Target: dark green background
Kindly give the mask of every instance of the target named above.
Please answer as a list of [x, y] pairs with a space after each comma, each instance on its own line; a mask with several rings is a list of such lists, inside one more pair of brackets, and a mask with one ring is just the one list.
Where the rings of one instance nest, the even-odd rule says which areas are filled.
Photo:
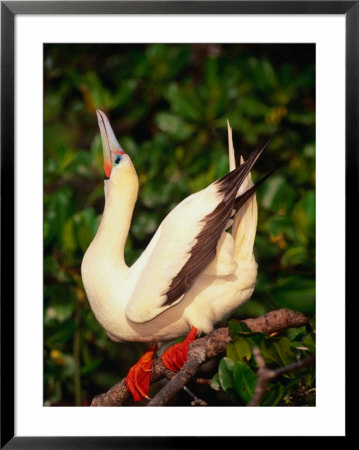
[[[252, 172], [254, 181], [281, 162], [281, 167], [260, 189], [257, 195], [259, 214], [255, 253], [259, 268], [257, 285], [251, 300], [238, 311], [237, 317], [256, 316], [281, 307], [288, 307], [314, 317], [315, 307], [315, 45], [297, 45], [203, 45], [152, 44], [144, 45], [55, 45], [44, 46], [44, 401], [46, 405], [88, 405], [94, 395], [103, 392], [120, 379], [143, 352], [146, 346], [139, 343], [117, 344], [110, 341], [93, 316], [83, 289], [80, 273], [81, 260], [96, 231], [103, 208], [103, 183], [102, 150], [95, 110], [100, 109], [108, 115], [119, 142], [132, 159], [140, 179], [140, 191], [126, 248], [126, 260], [129, 265], [141, 254], [162, 219], [179, 201], [225, 174], [228, 168], [226, 118], [232, 125], [235, 149], [246, 157], [262, 139], [278, 131], [277, 135]], [[207, 387], [202, 394], [210, 404], [231, 404], [234, 400]], [[175, 404], [190, 404], [190, 398], [182, 394]], [[282, 396], [279, 404], [303, 404], [303, 400], [290, 403]], [[216, 364], [208, 367], [207, 377], [216, 373]]]

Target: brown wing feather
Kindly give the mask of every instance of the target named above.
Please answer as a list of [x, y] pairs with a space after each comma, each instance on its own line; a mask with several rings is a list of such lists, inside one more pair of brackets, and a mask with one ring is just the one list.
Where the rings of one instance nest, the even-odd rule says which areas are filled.
[[233, 209], [236, 210], [234, 214], [239, 211], [239, 210], [249, 199], [266, 180], [277, 170], [278, 170], [279, 166], [272, 170], [263, 177], [254, 185], [246, 191], [241, 195], [235, 199], [234, 205]]
[[196, 238], [196, 242], [190, 252], [190, 257], [178, 273], [173, 279], [166, 293], [166, 300], [163, 306], [170, 305], [185, 293], [199, 274], [215, 256], [218, 241], [232, 213], [236, 198], [237, 191], [251, 169], [271, 139], [269, 138], [256, 148], [251, 154], [245, 163], [236, 169], [230, 172], [214, 183], [218, 188], [218, 192], [223, 195], [223, 199], [218, 205], [213, 212], [204, 217], [202, 221], [204, 225], [202, 229]]

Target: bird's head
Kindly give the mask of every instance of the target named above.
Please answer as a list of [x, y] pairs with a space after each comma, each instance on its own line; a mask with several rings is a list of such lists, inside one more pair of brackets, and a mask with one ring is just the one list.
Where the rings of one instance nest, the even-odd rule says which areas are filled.
[[120, 183], [123, 184], [126, 175], [136, 174], [134, 167], [128, 154], [124, 152], [116, 138], [108, 119], [102, 111], [96, 110], [103, 148], [104, 164], [104, 170], [105, 180], [110, 180], [112, 185], [116, 185]]

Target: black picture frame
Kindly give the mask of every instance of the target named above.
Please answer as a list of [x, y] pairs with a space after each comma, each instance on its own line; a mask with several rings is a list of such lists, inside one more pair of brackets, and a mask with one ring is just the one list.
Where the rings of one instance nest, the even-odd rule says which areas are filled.
[[21, 14], [182, 14], [300, 14], [345, 15], [346, 25], [346, 237], [346, 296], [354, 290], [355, 277], [351, 277], [348, 269], [355, 260], [354, 255], [357, 242], [356, 223], [348, 218], [353, 206], [358, 204], [358, 171], [359, 137], [358, 129], [359, 119], [359, 1], [166, 1], [25, 1], [3, 1], [1, 5], [1, 182], [1, 356], [1, 448], [12, 449], [65, 449], [86, 448], [90, 449], [105, 448], [195, 448], [218, 444], [217, 439], [222, 442], [227, 438], [183, 437], [46, 437], [14, 436], [14, 281], [14, 108], [14, 68], [15, 16]]

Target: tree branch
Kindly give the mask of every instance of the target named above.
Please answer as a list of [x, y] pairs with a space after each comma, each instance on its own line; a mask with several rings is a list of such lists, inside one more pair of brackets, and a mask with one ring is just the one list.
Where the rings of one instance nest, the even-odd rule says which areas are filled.
[[199, 398], [194, 394], [185, 386], [184, 385], [183, 390], [186, 392], [190, 395], [193, 399], [191, 403], [192, 406], [208, 406], [206, 402]]
[[255, 392], [252, 399], [247, 406], [259, 406], [261, 401], [266, 391], [268, 383], [281, 376], [290, 372], [298, 370], [311, 364], [315, 362], [315, 356], [313, 355], [295, 363], [273, 370], [267, 368], [265, 361], [258, 347], [253, 347], [252, 351], [255, 360], [258, 366], [257, 377], [257, 383], [256, 387]]
[[[231, 337], [228, 328], [219, 328], [205, 336], [196, 340], [190, 345], [187, 360], [182, 369], [176, 374], [165, 368], [160, 358], [156, 359], [152, 365], [151, 374], [151, 383], [165, 377], [171, 379], [155, 396], [148, 404], [148, 406], [159, 406], [166, 405], [186, 384], [197, 372], [199, 368], [204, 362], [225, 352], [227, 344], [231, 341]], [[289, 328], [299, 327], [308, 323], [308, 318], [302, 314], [285, 309], [280, 309], [254, 319], [247, 319], [240, 321], [247, 325], [253, 332], [258, 332], [270, 334], [282, 331]], [[124, 379], [111, 388], [106, 393], [96, 396], [92, 401], [92, 406], [119, 406], [123, 405], [129, 396]]]

